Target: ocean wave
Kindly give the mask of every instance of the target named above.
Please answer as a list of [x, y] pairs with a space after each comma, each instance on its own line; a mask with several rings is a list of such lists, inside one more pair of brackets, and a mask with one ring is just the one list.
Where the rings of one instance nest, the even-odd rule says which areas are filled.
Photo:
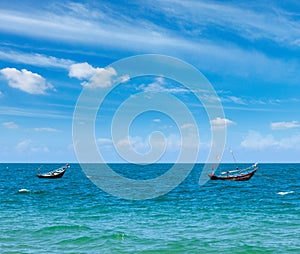
[[292, 194], [295, 192], [293, 191], [287, 191], [285, 192], [279, 192], [276, 194], [283, 195]]
[[20, 189], [19, 189], [17, 193], [18, 194], [40, 194], [44, 192], [45, 191], [35, 191], [24, 188]]
[[21, 189], [17, 192], [20, 193], [29, 193], [32, 191], [24, 188], [22, 189]]

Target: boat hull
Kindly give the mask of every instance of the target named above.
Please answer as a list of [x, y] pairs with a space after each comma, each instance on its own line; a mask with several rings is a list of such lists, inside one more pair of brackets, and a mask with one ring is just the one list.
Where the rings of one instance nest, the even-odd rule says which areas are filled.
[[38, 174], [37, 177], [40, 178], [61, 178], [64, 174], [66, 170], [66, 169], [60, 172], [55, 172], [43, 174]]
[[242, 174], [234, 176], [230, 175], [224, 176], [217, 176], [213, 174], [210, 174], [209, 176], [211, 180], [223, 180], [240, 181], [246, 181], [250, 180], [250, 178], [254, 175], [257, 170], [257, 168], [255, 169], [249, 173], [246, 174]]

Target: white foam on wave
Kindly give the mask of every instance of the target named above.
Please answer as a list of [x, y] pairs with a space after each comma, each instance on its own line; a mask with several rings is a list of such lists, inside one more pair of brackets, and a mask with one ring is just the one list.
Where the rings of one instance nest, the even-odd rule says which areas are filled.
[[26, 189], [21, 189], [17, 192], [22, 193], [27, 193], [32, 192], [30, 190]]
[[285, 195], [294, 193], [294, 191], [288, 191], [286, 192], [278, 192], [277, 194], [281, 195]]

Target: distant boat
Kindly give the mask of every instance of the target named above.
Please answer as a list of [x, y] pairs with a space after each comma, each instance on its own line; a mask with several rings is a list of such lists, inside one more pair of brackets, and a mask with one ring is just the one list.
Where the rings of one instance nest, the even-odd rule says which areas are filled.
[[243, 169], [239, 169], [223, 172], [219, 176], [214, 174], [214, 168], [212, 174], [207, 175], [209, 176], [211, 180], [223, 180], [242, 181], [246, 181], [250, 179], [255, 173], [258, 169], [257, 163], [256, 163], [251, 166], [251, 167]]
[[69, 164], [66, 164], [66, 165], [55, 170], [42, 174], [40, 172], [40, 168], [38, 168], [38, 172], [37, 177], [42, 178], [61, 178], [63, 176], [67, 169], [68, 168], [70, 167]]

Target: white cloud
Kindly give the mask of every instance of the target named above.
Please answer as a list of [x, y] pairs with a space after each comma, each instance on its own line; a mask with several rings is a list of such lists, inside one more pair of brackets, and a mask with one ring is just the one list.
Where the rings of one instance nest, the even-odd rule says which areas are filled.
[[[200, 143], [199, 137], [196, 136], [194, 132], [192, 132], [185, 135], [184, 142], [180, 136], [181, 135], [174, 134], [170, 134], [164, 137], [166, 139], [162, 139], [152, 140], [151, 146], [148, 137], [144, 138], [140, 136], [135, 136], [127, 138], [122, 139], [115, 145], [118, 149], [131, 146], [136, 152], [141, 153], [145, 153], [149, 152], [151, 148], [160, 150], [166, 146], [166, 151], [178, 152], [182, 149], [194, 149], [198, 148], [204, 144]], [[182, 128], [187, 129], [195, 126], [194, 125], [187, 125]]]
[[130, 136], [128, 140], [128, 138], [120, 139], [116, 145], [117, 149], [123, 149], [129, 147], [130, 147], [138, 153], [144, 154], [149, 152], [151, 148], [160, 150], [166, 146], [164, 145], [167, 145], [167, 149], [169, 149], [173, 151], [177, 151], [180, 147], [180, 143], [181, 141], [179, 137], [175, 135], [171, 134], [167, 137], [165, 137], [165, 140], [160, 140], [162, 139], [156, 140], [152, 140], [151, 146], [149, 142], [149, 137], [145, 138], [138, 136]]
[[224, 98], [222, 98], [222, 101], [228, 102], [232, 102], [236, 104], [245, 105], [246, 105], [246, 103], [242, 98], [234, 96], [228, 96]]
[[[134, 150], [139, 153], [145, 153], [149, 151], [150, 149], [150, 145], [148, 141], [148, 139], [143, 139], [142, 137], [138, 136], [132, 136], [134, 137], [125, 138], [118, 141], [116, 145], [117, 148], [120, 149], [123, 147], [132, 147], [133, 149]], [[154, 144], [157, 145], [157, 144], [158, 143]]]
[[1, 49], [3, 50], [0, 50], [0, 59], [16, 63], [24, 63], [24, 64], [36, 66], [51, 67], [61, 68], [68, 69], [70, 65], [74, 63], [73, 61], [66, 59], [57, 58], [52, 56], [48, 56], [40, 54], [35, 53], [31, 54], [29, 53], [19, 52], [5, 49]]
[[61, 112], [49, 110], [45, 111], [44, 109], [31, 109], [18, 107], [14, 107], [4, 106], [0, 105], [0, 115], [17, 116], [34, 118], [47, 119], [49, 120], [49, 118], [54, 119], [52, 118], [59, 119], [72, 119], [72, 115], [70, 114], [66, 114], [65, 112]]
[[73, 77], [78, 79], [81, 80], [86, 79], [90, 79], [96, 72], [96, 68], [94, 68], [86, 62], [82, 63], [72, 64], [69, 69], [69, 77]]
[[123, 76], [122, 76], [118, 78], [118, 82], [123, 83], [124, 82], [128, 82], [126, 81], [130, 80], [130, 76], [129, 75], [125, 75]]
[[[153, 1], [149, 3], [158, 9], [163, 10], [166, 15], [170, 17], [177, 17], [171, 21], [181, 24], [182, 27], [189, 27], [193, 28], [196, 23], [198, 29], [193, 29], [191, 30], [198, 34], [208, 26], [213, 26], [224, 27], [232, 31], [249, 40], [266, 39], [271, 40], [277, 43], [282, 44], [299, 45], [300, 26], [298, 21], [293, 16], [297, 18], [298, 14], [297, 13], [287, 12], [283, 11], [272, 4], [267, 6], [262, 4], [259, 9], [253, 7], [247, 3], [247, 6], [241, 4], [232, 4], [228, 3], [204, 1], [180, 1], [166, 0], [162, 1]], [[173, 8], [169, 8], [171, 4]]]
[[[65, 4], [56, 4], [55, 7], [56, 14], [51, 7], [51, 13], [46, 11], [24, 12], [14, 12], [4, 9], [0, 15], [0, 28], [3, 30], [8, 30], [29, 35], [72, 41], [81, 41], [87, 43], [94, 43], [117, 44], [130, 46], [130, 42], [141, 46], [150, 45], [162, 45], [167, 46], [171, 44], [172, 40], [163, 29], [140, 16], [135, 16], [131, 17], [122, 13], [117, 13], [118, 10], [110, 10], [108, 5], [106, 11], [87, 5], [81, 4], [67, 3]], [[159, 12], [156, 14], [166, 16], [177, 26], [181, 25], [182, 33], [188, 33], [196, 35], [209, 26], [225, 27], [242, 36], [251, 40], [259, 38], [264, 38], [278, 42], [287, 42], [297, 46], [299, 39], [299, 25], [297, 21], [293, 19], [291, 14], [278, 10], [274, 6], [257, 9], [251, 9], [251, 5], [246, 8], [242, 5], [201, 1], [149, 1], [144, 3], [145, 9], [151, 12]], [[138, 27], [136, 20], [140, 21]], [[129, 30], [131, 36], [127, 35]]]
[[293, 135], [289, 137], [286, 138], [282, 138], [279, 142], [279, 147], [285, 149], [300, 149], [300, 136], [299, 134], [297, 135]]
[[212, 103], [221, 102], [220, 98], [216, 95], [214, 94], [210, 94], [206, 92], [208, 91], [203, 91], [205, 92], [201, 92], [203, 93], [199, 95], [200, 98], [203, 104], [206, 103]]
[[30, 145], [32, 144], [32, 141], [29, 139], [25, 140], [23, 140], [18, 143], [15, 147], [16, 151], [18, 152], [22, 152], [28, 150]]
[[[275, 98], [277, 99], [271, 98], [262, 98], [249, 96], [245, 96], [239, 97], [232, 95], [229, 94], [232, 92], [225, 90], [218, 90], [217, 93], [218, 93], [220, 97], [222, 102], [224, 102], [228, 103], [232, 102], [236, 104], [251, 106], [254, 105], [258, 107], [256, 108], [245, 107], [235, 108], [236, 109], [246, 110], [253, 109], [260, 110], [264, 110], [264, 108], [258, 108], [259, 106], [264, 105], [280, 105], [300, 102], [300, 99], [291, 97], [292, 98]], [[228, 105], [223, 107], [228, 108]], [[271, 109], [274, 110], [276, 109]]]
[[260, 132], [254, 131], [249, 131], [248, 135], [247, 135], [241, 143], [241, 146], [248, 149], [257, 150], [263, 150], [268, 148], [283, 149], [300, 149], [300, 135], [294, 135], [284, 138], [277, 140], [275, 139], [273, 135], [269, 134], [264, 136], [259, 133]]
[[270, 124], [270, 128], [273, 130], [284, 130], [289, 129], [296, 128], [300, 127], [300, 126], [299, 122], [295, 121], [287, 122], [282, 121], [284, 122], [275, 122]]
[[108, 138], [98, 138], [97, 141], [98, 144], [112, 144], [112, 140]]
[[95, 74], [86, 82], [81, 83], [84, 87], [93, 88], [103, 88], [112, 86], [114, 82], [114, 77], [118, 75], [117, 74], [113, 67], [109, 67], [107, 68], [96, 68]]
[[172, 94], [181, 93], [186, 93], [190, 90], [184, 87], [167, 87], [165, 80], [163, 77], [158, 77], [154, 79], [156, 80], [155, 81], [149, 84], [143, 84], [139, 86], [138, 85], [138, 90], [142, 90], [144, 92], [149, 92], [160, 93], [158, 92], [165, 93], [174, 93]]
[[[197, 59], [196, 64], [202, 69], [216, 72], [220, 71], [232, 75], [245, 76], [254, 75], [267, 80], [281, 80], [285, 81], [290, 77], [299, 77], [298, 71], [299, 67], [297, 63], [283, 59], [269, 57], [255, 50], [242, 49], [240, 45], [220, 43], [215, 40], [208, 41], [201, 33], [201, 29], [208, 30], [212, 26], [225, 27], [231, 31], [250, 40], [260, 38], [286, 44], [298, 40], [300, 32], [299, 24], [283, 12], [274, 12], [272, 8], [265, 8], [263, 13], [236, 5], [189, 1], [172, 1], [171, 6], [169, 1], [148, 1], [145, 5], [146, 9], [168, 17], [175, 24], [177, 29], [169, 30], [168, 26], [162, 27], [146, 19], [142, 15], [131, 17], [115, 10], [102, 11], [98, 8], [82, 4], [55, 4], [55, 10], [46, 11], [47, 8], [30, 12], [19, 11], [11, 11], [6, 9], [0, 10], [0, 31], [34, 37], [66, 42], [79, 43], [86, 45], [95, 45], [104, 48], [123, 50], [138, 53], [142, 52], [171, 54], [178, 57], [194, 56], [189, 59]], [[271, 72], [269, 66], [273, 66]], [[293, 47], [298, 44], [293, 43]], [[283, 68], [286, 72], [282, 73]]]
[[34, 128], [34, 131], [41, 132], [60, 132], [60, 130], [54, 128], [46, 127], [43, 127], [39, 128]]
[[2, 125], [7, 128], [10, 129], [18, 129], [18, 125], [14, 122], [10, 121], [11, 122], [3, 122]]
[[138, 89], [143, 91], [144, 92], [161, 92], [165, 90], [163, 86], [161, 84], [157, 83], [152, 83], [148, 85], [143, 84], [138, 87]]
[[277, 146], [278, 143], [277, 142], [272, 135], [268, 134], [270, 135], [262, 136], [259, 132], [253, 131], [249, 131], [248, 135], [245, 138], [241, 143], [241, 145], [242, 147], [251, 149], [256, 150], [261, 150], [271, 147]]
[[5, 77], [8, 81], [9, 86], [23, 91], [32, 94], [45, 94], [48, 89], [53, 89], [53, 86], [49, 83], [47, 83], [45, 79], [41, 76], [39, 74], [33, 73], [32, 72], [25, 69], [23, 69], [20, 71], [14, 68], [5, 68], [0, 70], [0, 73], [5, 76]]
[[237, 124], [236, 123], [228, 119], [224, 118], [217, 117], [217, 118], [210, 121], [211, 127], [214, 129], [223, 129], [229, 126], [233, 125]]
[[187, 123], [180, 126], [181, 129], [187, 129], [193, 128], [197, 127], [193, 124], [191, 123]]
[[15, 150], [19, 153], [22, 153], [27, 152], [25, 153], [31, 152], [35, 152], [33, 153], [40, 152], [49, 152], [49, 149], [45, 145], [34, 142], [30, 139], [26, 139], [21, 141], [15, 146]]
[[103, 88], [112, 86], [114, 83], [123, 82], [127, 81], [130, 77], [126, 75], [119, 77], [118, 78], [117, 73], [114, 68], [110, 67], [106, 68], [95, 68], [85, 62], [86, 63], [79, 63], [71, 65], [69, 71], [69, 77], [73, 77], [78, 79], [81, 80], [88, 80], [86, 81], [80, 82], [82, 86], [90, 88]]
[[98, 138], [97, 141], [97, 145], [98, 145], [100, 150], [104, 150], [102, 149], [109, 150], [107, 149], [111, 150], [113, 147], [113, 143], [111, 139], [107, 138]]

